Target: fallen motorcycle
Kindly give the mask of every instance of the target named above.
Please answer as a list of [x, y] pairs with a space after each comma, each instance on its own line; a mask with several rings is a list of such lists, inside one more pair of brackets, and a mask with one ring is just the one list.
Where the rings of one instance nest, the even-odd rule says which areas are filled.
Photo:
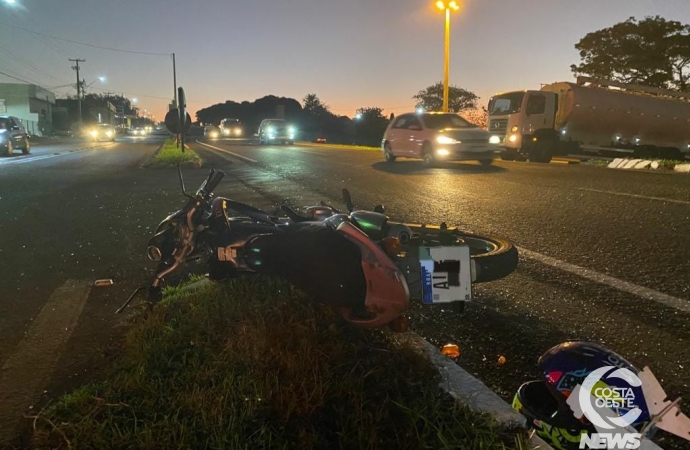
[[[517, 250], [511, 243], [502, 239], [475, 235], [445, 225], [433, 226], [398, 223], [389, 220], [382, 205], [376, 206], [373, 211], [355, 210], [348, 190], [342, 190], [347, 213], [325, 204], [304, 208], [300, 212], [282, 204], [280, 213], [272, 214], [233, 200], [214, 196], [213, 192], [224, 176], [223, 172], [212, 170], [194, 195], [186, 194], [181, 172], [180, 181], [183, 193], [188, 199], [186, 206], [162, 220], [148, 246], [148, 258], [159, 262], [156, 276], [149, 287], [137, 290], [117, 312], [122, 311], [139, 291], [147, 289], [149, 301], [161, 300], [164, 279], [188, 261], [206, 259], [209, 263], [209, 279], [221, 280], [245, 273], [270, 273], [282, 276], [306, 291], [328, 299], [342, 308], [345, 319], [356, 325], [364, 327], [378, 327], [399, 322], [411, 298], [420, 299], [427, 304], [471, 301], [471, 284], [501, 279], [514, 271], [518, 262]], [[342, 240], [334, 237], [333, 230], [354, 244], [359, 251], [354, 257], [347, 244], [337, 251]], [[358, 291], [365, 300], [362, 304], [348, 302], [347, 295], [356, 297]], [[357, 280], [358, 274], [351, 270], [357, 264], [365, 276]], [[346, 256], [357, 263], [345, 264]]]

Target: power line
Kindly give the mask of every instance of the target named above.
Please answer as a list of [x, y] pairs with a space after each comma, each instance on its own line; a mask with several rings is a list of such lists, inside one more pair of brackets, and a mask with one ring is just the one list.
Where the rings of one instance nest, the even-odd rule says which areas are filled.
[[20, 65], [32, 72], [36, 74], [45, 78], [49, 78], [56, 81], [63, 83], [66, 81], [58, 78], [42, 70], [25, 59], [14, 53], [7, 48], [0, 45], [0, 50], [12, 56], [8, 61], [12, 61], [13, 59]]
[[58, 37], [39, 32], [3, 22], [0, 22], [1, 25], [17, 29], [29, 33], [61, 41], [84, 46], [104, 50], [126, 53], [143, 55], [166, 56], [171, 56], [171, 53], [146, 52], [140, 51], [127, 50], [109, 47], [100, 46], [96, 45]]
[[1, 73], [3, 75], [21, 82], [33, 85], [37, 83], [35, 83], [31, 82], [20, 78], [16, 77], [4, 72], [0, 71], [0, 75]]

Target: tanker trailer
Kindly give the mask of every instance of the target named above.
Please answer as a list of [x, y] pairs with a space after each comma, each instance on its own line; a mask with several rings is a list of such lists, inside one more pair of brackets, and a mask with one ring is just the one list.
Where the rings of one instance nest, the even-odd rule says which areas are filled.
[[488, 131], [499, 139], [503, 148], [502, 157], [507, 160], [527, 158], [535, 162], [550, 162], [553, 156], [584, 153], [608, 156], [628, 156], [644, 158], [684, 159], [690, 150], [690, 93], [685, 93], [578, 76], [577, 83], [563, 82], [545, 85], [538, 91], [517, 91], [501, 93], [492, 97], [489, 103], [489, 116]]

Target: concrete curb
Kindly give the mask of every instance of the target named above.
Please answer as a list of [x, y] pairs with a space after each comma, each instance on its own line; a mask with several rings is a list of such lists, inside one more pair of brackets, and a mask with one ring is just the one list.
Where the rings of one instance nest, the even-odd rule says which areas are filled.
[[306, 142], [296, 142], [296, 144], [302, 146], [318, 148], [322, 148], [341, 149], [348, 150], [369, 151], [373, 152], [377, 151], [381, 152], [381, 149], [377, 147], [359, 146], [352, 145], [334, 144], [322, 144]]
[[155, 151], [144, 160], [139, 166], [140, 170], [146, 168], [151, 165], [151, 161], [153, 160], [163, 147], [165, 143], [165, 140], [161, 145], [157, 147]]
[[526, 419], [479, 380], [467, 372], [447, 357], [441, 354], [437, 348], [412, 330], [395, 336], [395, 341], [399, 343], [409, 345], [418, 353], [426, 357], [437, 369], [441, 376], [440, 387], [458, 401], [466, 405], [473, 411], [490, 414], [504, 428], [526, 427]]
[[[607, 167], [612, 169], [633, 170], [657, 170], [663, 167], [660, 160], [627, 159], [625, 158], [616, 158], [610, 162]], [[690, 164], [676, 164], [672, 169], [672, 171], [684, 173], [690, 173]]]

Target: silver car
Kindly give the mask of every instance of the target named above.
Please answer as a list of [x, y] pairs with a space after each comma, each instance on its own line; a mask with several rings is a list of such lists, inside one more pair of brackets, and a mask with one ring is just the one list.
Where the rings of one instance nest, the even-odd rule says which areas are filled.
[[491, 165], [499, 150], [497, 143], [492, 143], [490, 133], [470, 123], [455, 113], [405, 113], [393, 119], [387, 128], [382, 141], [382, 151], [387, 162], [394, 162], [398, 157], [422, 159], [428, 166], [443, 161], [457, 161], [474, 160], [478, 161], [483, 165]]

